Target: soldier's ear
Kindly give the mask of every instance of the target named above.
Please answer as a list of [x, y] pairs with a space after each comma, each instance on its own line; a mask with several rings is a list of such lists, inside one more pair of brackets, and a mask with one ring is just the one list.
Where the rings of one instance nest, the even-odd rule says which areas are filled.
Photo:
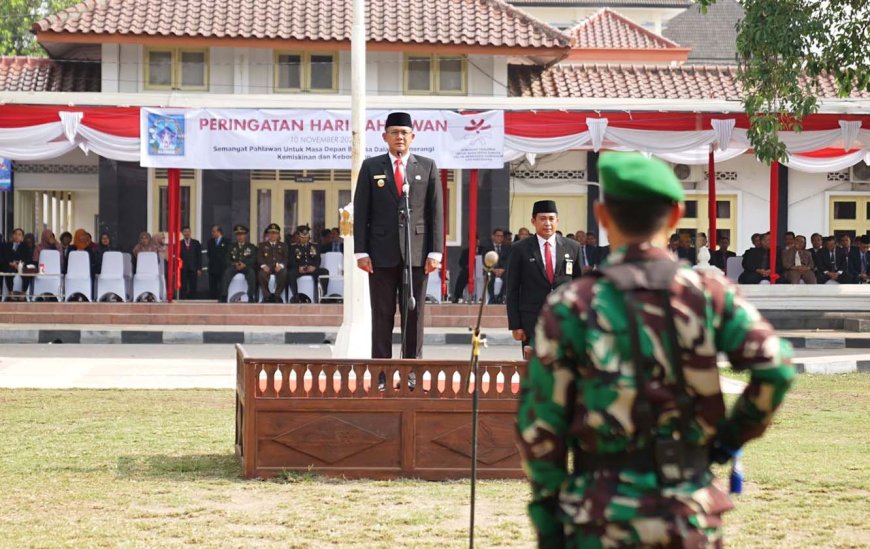
[[671, 233], [671, 230], [675, 228], [684, 215], [685, 211], [684, 203], [678, 202], [673, 205], [668, 221], [667, 227]]

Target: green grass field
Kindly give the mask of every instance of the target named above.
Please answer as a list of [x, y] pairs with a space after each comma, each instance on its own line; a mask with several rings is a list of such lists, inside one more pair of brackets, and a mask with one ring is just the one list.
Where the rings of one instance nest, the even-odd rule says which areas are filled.
[[[155, 546], [396, 547], [461, 547], [467, 545], [468, 482], [338, 481], [297, 474], [277, 481], [243, 481], [232, 452], [234, 399], [230, 391], [0, 390], [0, 547], [151, 547]], [[728, 547], [870, 547], [870, 375], [859, 374], [840, 376], [802, 376], [768, 436], [746, 449], [748, 486], [735, 511], [726, 516]], [[479, 485], [477, 540], [480, 547], [529, 547], [534, 538], [524, 512], [527, 484], [514, 481], [487, 481]]]

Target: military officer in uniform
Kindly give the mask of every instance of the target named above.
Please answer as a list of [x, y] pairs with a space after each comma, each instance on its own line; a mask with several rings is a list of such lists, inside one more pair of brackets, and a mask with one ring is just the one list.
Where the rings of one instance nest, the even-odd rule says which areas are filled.
[[[325, 296], [328, 279], [320, 279], [320, 275], [329, 275], [328, 269], [320, 267], [320, 253], [317, 246], [310, 242], [310, 227], [305, 225], [297, 227], [296, 233], [298, 242], [290, 247], [289, 280], [290, 287], [298, 301], [308, 300], [308, 296], [298, 294], [298, 280], [305, 276], [312, 276], [316, 284], [321, 284], [321, 293]], [[317, 301], [317, 295], [309, 296]]]
[[[281, 232], [280, 227], [272, 222], [266, 229], [266, 240], [258, 245], [257, 261], [260, 266], [257, 276], [264, 302], [269, 303], [282, 303], [281, 297], [287, 285], [288, 248], [285, 243], [280, 240]], [[270, 291], [269, 286], [270, 276], [274, 274], [276, 278], [276, 287], [274, 293]]]
[[254, 302], [254, 296], [256, 288], [255, 266], [257, 257], [257, 248], [252, 244], [248, 242], [248, 227], [240, 224], [234, 226], [234, 234], [237, 241], [230, 245], [226, 253], [228, 263], [224, 271], [220, 301], [227, 302], [229, 285], [234, 276], [239, 273], [244, 274], [247, 284], [249, 302]]
[[[600, 224], [607, 230], [613, 252], [597, 271], [551, 293], [537, 323], [533, 354], [522, 387], [517, 421], [524, 467], [531, 480], [533, 497], [529, 510], [542, 547], [721, 547], [721, 515], [733, 507], [728, 495], [714, 486], [709, 462], [725, 463], [747, 442], [763, 433], [792, 383], [791, 348], [721, 274], [694, 271], [673, 258], [665, 248], [667, 234], [672, 233], [683, 213], [683, 189], [666, 163], [635, 153], [602, 153], [598, 168], [604, 199], [594, 209]], [[730, 412], [726, 412], [717, 369], [717, 352], [725, 352], [736, 370], [750, 370], [750, 382]]]

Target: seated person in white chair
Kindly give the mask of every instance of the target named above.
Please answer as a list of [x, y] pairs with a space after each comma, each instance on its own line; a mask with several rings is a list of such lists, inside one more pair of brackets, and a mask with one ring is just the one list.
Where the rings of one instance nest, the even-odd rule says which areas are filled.
[[[280, 227], [275, 223], [271, 223], [266, 230], [266, 241], [260, 243], [258, 248], [257, 261], [260, 266], [257, 276], [262, 294], [264, 303], [282, 303], [281, 297], [287, 285], [287, 279], [288, 249], [286, 244], [280, 240], [281, 234]], [[270, 291], [269, 284], [271, 275], [275, 276], [276, 287], [274, 292]]]
[[802, 281], [806, 284], [817, 284], [815, 266], [812, 255], [806, 248], [806, 240], [804, 236], [799, 235], [794, 238], [792, 247], [786, 247], [782, 253], [782, 262], [785, 280], [790, 284], [798, 284]]
[[256, 288], [256, 282], [255, 269], [257, 257], [257, 248], [252, 244], [248, 242], [248, 227], [239, 224], [234, 227], [235, 242], [229, 246], [226, 255], [228, 263], [224, 271], [220, 302], [227, 302], [230, 283], [236, 274], [243, 274], [247, 282], [249, 303], [255, 302], [254, 295]]
[[[321, 275], [330, 275], [327, 269], [320, 267], [320, 253], [317, 246], [310, 242], [310, 228], [306, 226], [299, 226], [296, 231], [297, 243], [290, 247], [290, 287], [297, 301], [303, 300], [298, 291], [298, 280], [305, 276], [313, 276], [316, 284], [318, 281], [321, 285], [321, 294], [326, 295], [328, 282], [327, 278], [320, 279]], [[316, 301], [318, 296], [309, 296]]]

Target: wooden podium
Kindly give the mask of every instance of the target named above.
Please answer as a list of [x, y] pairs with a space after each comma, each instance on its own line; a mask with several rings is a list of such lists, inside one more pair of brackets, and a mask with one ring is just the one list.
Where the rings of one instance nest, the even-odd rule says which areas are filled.
[[[248, 357], [242, 346], [237, 346], [236, 426], [236, 455], [241, 459], [245, 478], [274, 476], [285, 471], [305, 471], [332, 476], [379, 479], [405, 477], [438, 480], [470, 477], [473, 379], [467, 361], [392, 360], [273, 360]], [[518, 405], [519, 381], [526, 365], [523, 361], [480, 362], [481, 381], [478, 456], [479, 478], [523, 478], [516, 442], [515, 414]]]

